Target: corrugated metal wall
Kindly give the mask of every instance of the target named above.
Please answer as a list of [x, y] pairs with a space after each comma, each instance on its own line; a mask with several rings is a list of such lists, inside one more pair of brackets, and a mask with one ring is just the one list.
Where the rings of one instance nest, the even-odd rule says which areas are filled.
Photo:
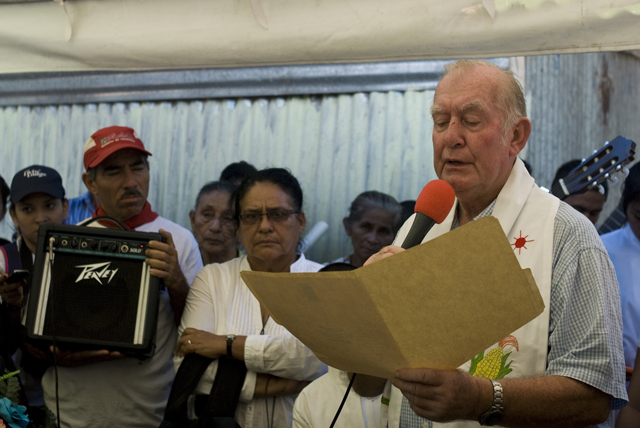
[[[310, 227], [321, 219], [330, 223], [330, 229], [309, 254], [312, 259], [326, 261], [349, 252], [351, 247], [340, 223], [350, 202], [361, 191], [374, 189], [389, 193], [401, 200], [415, 198], [424, 184], [435, 177], [432, 166], [431, 121], [428, 111], [433, 95], [431, 91], [361, 93], [330, 96], [213, 100], [199, 101], [65, 105], [37, 107], [5, 107], [0, 110], [0, 174], [9, 181], [17, 170], [30, 164], [41, 163], [56, 167], [63, 177], [69, 196], [73, 197], [86, 191], [81, 181], [83, 145], [88, 136], [101, 127], [117, 124], [135, 127], [153, 154], [150, 201], [159, 213], [188, 227], [188, 212], [201, 185], [218, 177], [223, 166], [243, 158], [259, 167], [282, 166], [289, 168], [300, 179], [306, 194], [305, 208]], [[533, 130], [524, 158], [532, 162], [537, 183], [548, 186], [558, 166], [569, 159], [586, 157], [605, 141], [621, 135], [640, 143], [640, 87], [640, 59], [625, 52], [531, 57], [526, 58], [526, 89]], [[613, 187], [604, 215], [616, 205], [620, 190]], [[0, 226], [0, 236], [7, 237], [12, 233], [8, 217]]]
[[[630, 53], [602, 53], [527, 57], [526, 63], [526, 90], [530, 105], [529, 115], [533, 124], [533, 129], [528, 145], [526, 159], [533, 165], [535, 180], [541, 185], [549, 186], [557, 168], [568, 160], [590, 156], [594, 150], [602, 147], [603, 143], [621, 135], [640, 144], [640, 58]], [[616, 206], [620, 196], [620, 184], [612, 187], [600, 221]]]
[[[363, 190], [377, 190], [391, 194], [400, 200], [415, 199], [424, 184], [435, 177], [432, 166], [431, 121], [429, 110], [433, 95], [433, 91], [408, 91], [330, 96], [147, 103], [66, 105], [38, 107], [6, 107], [0, 110], [0, 174], [9, 182], [16, 171], [28, 165], [39, 163], [54, 167], [61, 173], [69, 198], [87, 191], [82, 183], [82, 149], [87, 138], [99, 128], [111, 125], [125, 125], [135, 128], [151, 152], [151, 182], [149, 200], [156, 212], [189, 228], [188, 215], [199, 189], [205, 182], [216, 179], [226, 164], [244, 159], [258, 167], [279, 166], [289, 168], [301, 183], [306, 197], [305, 206], [309, 227], [323, 219], [331, 228], [309, 253], [310, 259], [326, 261], [351, 252], [350, 244], [341, 223], [351, 201]], [[11, 221], [8, 215], [0, 225], [0, 236], [11, 236]]]

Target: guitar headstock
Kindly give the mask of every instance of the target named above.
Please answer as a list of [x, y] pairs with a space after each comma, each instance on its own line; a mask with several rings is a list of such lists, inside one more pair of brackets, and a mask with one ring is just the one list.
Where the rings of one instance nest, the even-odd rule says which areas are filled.
[[604, 180], [609, 179], [614, 174], [623, 170], [624, 166], [633, 161], [635, 152], [636, 143], [621, 136], [619, 136], [610, 142], [606, 142], [604, 146], [587, 159], [583, 159], [582, 163], [569, 172], [566, 177], [560, 180], [559, 186], [554, 186], [552, 193], [556, 196], [562, 199], [569, 195], [582, 192], [588, 190], [596, 189]]

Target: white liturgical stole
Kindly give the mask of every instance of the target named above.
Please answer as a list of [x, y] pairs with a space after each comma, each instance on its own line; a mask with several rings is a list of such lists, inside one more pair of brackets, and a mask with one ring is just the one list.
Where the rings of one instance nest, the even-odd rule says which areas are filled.
[[[530, 268], [543, 299], [545, 308], [542, 314], [461, 366], [460, 369], [473, 375], [493, 379], [538, 376], [543, 375], [546, 369], [549, 325], [549, 306], [552, 269], [554, 223], [560, 200], [539, 188], [528, 173], [521, 160], [517, 159], [506, 183], [497, 198], [492, 215], [498, 219], [522, 268]], [[402, 393], [388, 382], [384, 397], [391, 397], [388, 405], [382, 405], [381, 426], [399, 427]], [[451, 230], [457, 206], [457, 200], [447, 218], [439, 225], [435, 225], [423, 240], [424, 243]], [[432, 427], [445, 426], [449, 428], [476, 427], [481, 425], [476, 421], [457, 421], [445, 424], [429, 422]], [[394, 242], [402, 243], [410, 228], [414, 218], [410, 218], [400, 230]], [[502, 311], [508, 311], [512, 308], [506, 307]], [[495, 317], [500, 317], [500, 313], [496, 313]]]

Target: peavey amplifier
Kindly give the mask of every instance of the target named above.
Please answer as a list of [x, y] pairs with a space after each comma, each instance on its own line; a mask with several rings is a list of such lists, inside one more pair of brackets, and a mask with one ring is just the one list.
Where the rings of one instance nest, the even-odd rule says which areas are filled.
[[153, 355], [160, 288], [160, 280], [150, 275], [148, 266], [144, 261], [149, 240], [165, 241], [159, 233], [138, 232], [91, 227], [45, 224], [40, 226], [26, 320], [29, 338], [50, 344], [54, 342], [63, 349], [107, 349], [143, 359]]

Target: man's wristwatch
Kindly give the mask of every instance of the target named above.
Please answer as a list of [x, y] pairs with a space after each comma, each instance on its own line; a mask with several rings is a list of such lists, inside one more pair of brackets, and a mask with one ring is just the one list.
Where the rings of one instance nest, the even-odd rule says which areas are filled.
[[493, 390], [493, 402], [491, 407], [486, 412], [481, 415], [479, 419], [479, 423], [484, 426], [492, 426], [496, 425], [500, 422], [502, 418], [504, 413], [503, 400], [503, 392], [502, 385], [498, 382], [493, 380], [489, 380], [492, 382]]
[[226, 337], [227, 351], [227, 355], [228, 357], [232, 357], [232, 346], [234, 339], [235, 341], [236, 335], [234, 334], [228, 334]]

